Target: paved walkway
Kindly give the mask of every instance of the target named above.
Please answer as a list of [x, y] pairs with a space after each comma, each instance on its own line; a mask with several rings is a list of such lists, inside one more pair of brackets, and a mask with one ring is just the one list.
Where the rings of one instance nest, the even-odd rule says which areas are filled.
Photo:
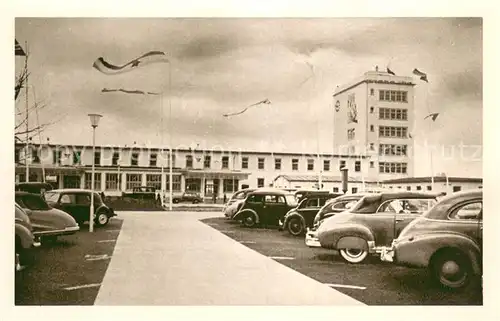
[[127, 212], [118, 214], [124, 221], [112, 258], [95, 302], [96, 305], [357, 305], [361, 303], [333, 289], [282, 265], [277, 262], [246, 247], [199, 221], [200, 218], [215, 216], [219, 213], [160, 212], [136, 213]]

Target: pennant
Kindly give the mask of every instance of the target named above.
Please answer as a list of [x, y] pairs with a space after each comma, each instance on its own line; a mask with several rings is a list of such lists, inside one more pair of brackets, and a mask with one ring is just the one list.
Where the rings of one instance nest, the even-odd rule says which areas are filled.
[[427, 74], [422, 72], [415, 68], [413, 71], [413, 74], [417, 76], [419, 76], [422, 81], [428, 82], [427, 75]]
[[103, 73], [109, 75], [113, 75], [122, 73], [134, 70], [141, 67], [151, 64], [158, 63], [168, 63], [170, 62], [163, 51], [150, 51], [122, 65], [115, 65], [108, 62], [102, 57], [97, 58], [93, 65], [94, 68]]
[[390, 71], [389, 67], [386, 68], [387, 72], [388, 73], [392, 75], [396, 75], [395, 74], [391, 69]]
[[121, 89], [112, 89], [104, 88], [100, 91], [104, 93], [115, 92], [121, 92], [129, 94], [134, 94], [151, 95], [158, 95], [161, 93], [154, 92], [150, 92], [138, 90], [133, 90]]
[[432, 113], [428, 115], [424, 118], [424, 120], [428, 118], [430, 118], [433, 120], [431, 121], [435, 121], [439, 114], [440, 113]]
[[15, 56], [26, 56], [26, 53], [25, 52], [17, 40], [16, 38], [15, 41]]
[[243, 113], [249, 109], [250, 108], [254, 106], [255, 106], [263, 104], [270, 104], [272, 103], [268, 100], [270, 99], [266, 99], [251, 105], [238, 112], [229, 114], [223, 114], [224, 117], [226, 117], [238, 115]]

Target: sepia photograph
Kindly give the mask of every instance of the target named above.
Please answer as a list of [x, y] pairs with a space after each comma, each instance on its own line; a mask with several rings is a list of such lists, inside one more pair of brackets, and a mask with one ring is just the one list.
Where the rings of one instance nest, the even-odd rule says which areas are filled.
[[13, 180], [6, 188], [14, 192], [15, 232], [13, 239], [13, 288], [14, 306], [483, 306], [483, 17], [450, 17], [43, 17], [16, 16], [12, 41], [15, 63], [13, 121]]

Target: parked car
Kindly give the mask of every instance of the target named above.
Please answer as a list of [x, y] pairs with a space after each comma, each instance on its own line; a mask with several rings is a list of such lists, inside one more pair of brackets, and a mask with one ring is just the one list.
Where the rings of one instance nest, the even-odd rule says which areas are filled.
[[50, 207], [40, 195], [23, 192], [15, 192], [15, 202], [26, 212], [30, 219], [33, 229], [33, 233], [36, 238], [42, 241], [45, 240], [55, 240], [58, 236], [75, 234], [79, 230], [79, 226], [71, 215], [60, 210]]
[[[91, 200], [91, 195], [92, 191], [81, 189], [59, 189], [45, 192], [44, 197], [47, 202], [50, 206], [61, 210], [71, 215], [76, 221], [80, 225], [89, 220]], [[96, 225], [101, 226], [108, 224], [110, 218], [117, 216], [113, 209], [107, 206], [102, 200], [100, 196], [97, 192], [94, 192], [94, 218]]]
[[296, 236], [302, 235], [306, 232], [306, 228], [311, 228], [315, 217], [319, 210], [324, 206], [327, 201], [335, 198], [344, 194], [322, 193], [310, 193], [303, 197], [296, 208], [293, 209], [288, 212], [280, 223], [280, 230], [287, 229], [290, 234]]
[[201, 203], [203, 202], [203, 198], [201, 197], [199, 193], [193, 192], [185, 192], [181, 194], [173, 196], [172, 201], [174, 203], [189, 202], [194, 204]]
[[17, 272], [21, 267], [31, 263], [32, 254], [31, 252], [33, 248], [40, 246], [40, 242], [36, 241], [34, 236], [32, 232], [33, 230], [29, 217], [23, 209], [19, 205], [15, 204], [15, 250], [14, 265]]
[[244, 201], [244, 200], [248, 194], [249, 193], [254, 191], [257, 189], [251, 188], [246, 188], [248, 189], [243, 189], [238, 191], [234, 193], [225, 205], [224, 209], [223, 210], [225, 217], [230, 218], [236, 213], [238, 208], [237, 205], [235, 206], [232, 205], [236, 203], [239, 204]]
[[146, 199], [155, 200], [156, 198], [156, 188], [154, 187], [143, 186], [139, 187], [134, 187], [131, 192], [122, 192], [122, 197], [125, 198], [142, 199]]
[[40, 182], [22, 182], [24, 183], [19, 183], [15, 184], [15, 191], [20, 191], [37, 194], [42, 195], [43, 195], [45, 191], [49, 191], [53, 189], [53, 187], [50, 183]]
[[314, 218], [313, 225], [311, 229], [307, 228], [305, 240], [305, 243], [308, 247], [315, 248], [321, 247], [318, 237], [317, 233], [317, 229], [327, 218], [350, 209], [366, 194], [346, 194], [333, 199], [328, 200], [322, 208], [318, 212]]
[[331, 249], [338, 250], [343, 258], [349, 263], [359, 263], [365, 260], [369, 253], [381, 253], [383, 246], [388, 246], [408, 224], [436, 204], [436, 194], [431, 194], [415, 192], [396, 192], [392, 193], [381, 193], [365, 196], [351, 209], [327, 218], [316, 230], [321, 247]]
[[268, 225], [278, 225], [279, 221], [284, 219], [285, 214], [291, 209], [297, 206], [296, 200], [293, 194], [279, 189], [268, 190], [259, 190], [249, 193], [239, 211], [233, 216], [233, 220], [240, 221], [247, 227], [252, 227], [257, 224]]
[[454, 193], [444, 198], [429, 211], [406, 226], [390, 248], [383, 251], [381, 257], [383, 261], [394, 261], [395, 264], [419, 268], [428, 268], [434, 280], [445, 287], [454, 289], [463, 288], [473, 279], [478, 276], [482, 276], [482, 250], [483, 244], [482, 240], [483, 228], [482, 218], [483, 210], [483, 193], [481, 189]]

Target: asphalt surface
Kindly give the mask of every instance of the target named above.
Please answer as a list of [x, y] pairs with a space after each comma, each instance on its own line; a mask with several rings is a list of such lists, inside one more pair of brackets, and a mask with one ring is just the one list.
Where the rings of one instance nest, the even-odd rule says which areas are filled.
[[472, 285], [465, 289], [458, 291], [447, 291], [432, 283], [426, 269], [413, 269], [394, 265], [390, 263], [382, 262], [375, 256], [369, 259], [367, 263], [354, 265], [346, 262], [333, 250], [307, 248], [302, 237], [293, 237], [286, 232], [273, 229], [255, 228], [243, 228], [239, 223], [230, 221], [223, 217], [219, 217], [201, 220], [206, 224], [233, 239], [265, 256], [271, 257], [282, 264], [309, 277], [325, 284], [329, 284], [337, 290], [368, 305], [483, 305], [483, 299], [482, 290], [479, 285]]
[[32, 264], [24, 269], [16, 273], [15, 280], [15, 305], [93, 305], [111, 258], [123, 221], [119, 218], [112, 218], [106, 227], [95, 227], [93, 233], [89, 233], [87, 224], [83, 225], [80, 231], [72, 235], [62, 236], [52, 243], [43, 244], [32, 252]]

